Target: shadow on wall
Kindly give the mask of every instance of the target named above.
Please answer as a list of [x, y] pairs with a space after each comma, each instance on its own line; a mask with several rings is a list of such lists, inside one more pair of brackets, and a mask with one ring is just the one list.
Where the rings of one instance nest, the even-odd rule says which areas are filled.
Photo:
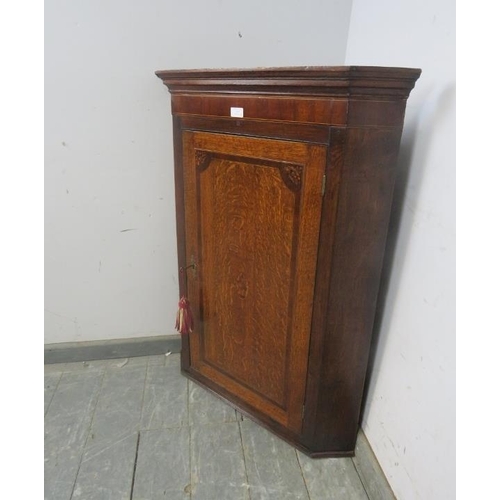
[[411, 173], [411, 184], [412, 198], [418, 199], [428, 163], [428, 154], [435, 130], [439, 127], [441, 117], [444, 117], [455, 104], [456, 87], [454, 83], [440, 89], [429, 89], [425, 94], [425, 103], [419, 113], [415, 113], [405, 124], [398, 159], [398, 173], [395, 183], [389, 228], [373, 329], [373, 334], [360, 417], [360, 424], [363, 420], [369, 391], [372, 384], [376, 382], [376, 362], [382, 358], [390, 331], [391, 318], [394, 311], [396, 297], [400, 289], [399, 285], [413, 225], [407, 223], [403, 225], [404, 208], [409, 192], [409, 182]]

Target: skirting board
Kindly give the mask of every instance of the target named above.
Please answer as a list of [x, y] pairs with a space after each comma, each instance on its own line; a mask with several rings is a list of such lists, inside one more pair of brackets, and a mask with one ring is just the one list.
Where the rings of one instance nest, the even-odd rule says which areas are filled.
[[164, 336], [144, 337], [129, 339], [119, 339], [95, 341], [49, 344], [45, 344], [44, 349], [44, 364], [87, 361], [101, 359], [108, 359], [123, 358], [164, 354], [167, 352], [178, 353], [181, 349], [181, 342], [180, 335]]
[[352, 459], [361, 481], [370, 500], [396, 500], [395, 496], [364, 433], [361, 428], [358, 433], [355, 449], [355, 455]]

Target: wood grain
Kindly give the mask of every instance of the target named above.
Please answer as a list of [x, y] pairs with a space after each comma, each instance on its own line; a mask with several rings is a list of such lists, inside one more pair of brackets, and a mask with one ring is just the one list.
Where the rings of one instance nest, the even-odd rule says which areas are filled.
[[[281, 406], [285, 404], [283, 383], [286, 351], [289, 297], [283, 283], [289, 283], [290, 277], [294, 223], [295, 194], [286, 187], [278, 169], [249, 164], [215, 160], [200, 179], [201, 227], [201, 244], [203, 248], [204, 312], [203, 336], [204, 360]], [[274, 209], [269, 209], [269, 200], [278, 200]], [[270, 303], [275, 310], [269, 311]], [[261, 369], [255, 371], [257, 364]]]
[[406, 99], [422, 71], [414, 68], [377, 67], [361, 66], [313, 67], [302, 67], [242, 69], [224, 70], [169, 70], [157, 71], [156, 75], [166, 84], [172, 94], [183, 93], [207, 93], [228, 94], [243, 93], [252, 94], [261, 98], [271, 95], [300, 97], [323, 96], [339, 97], [362, 96], [367, 99], [374, 98]]
[[[328, 307], [320, 330], [314, 330], [312, 344], [317, 363], [308, 384], [317, 387], [308, 394], [311, 421], [306, 422], [306, 427], [312, 430], [310, 446], [321, 448], [326, 446], [330, 449], [354, 449], [357, 433], [360, 408], [384, 251], [395, 177], [397, 154], [400, 132], [393, 129], [354, 128], [347, 131], [334, 228], [335, 250], [325, 262], [329, 269]], [[323, 336], [328, 335], [327, 342]]]
[[[321, 186], [325, 160], [325, 148], [321, 146], [271, 140], [229, 137], [211, 134], [185, 132], [185, 185], [193, 188], [186, 191], [186, 227], [190, 228], [187, 247], [187, 261], [193, 254], [197, 263], [197, 278], [189, 281], [189, 292], [199, 327], [191, 337], [192, 364], [195, 369], [215, 377], [224, 386], [238, 387], [244, 398], [250, 398], [267, 406], [278, 421], [295, 429], [301, 426], [304, 385], [296, 375], [306, 371], [308, 346], [308, 326], [313, 290], [311, 278], [315, 271], [315, 255], [319, 230], [319, 214], [321, 207]], [[207, 165], [200, 151], [210, 152], [210, 161]], [[287, 379], [294, 376], [293, 384]]]
[[179, 120], [180, 129], [185, 130], [194, 130], [212, 132], [216, 130], [220, 133], [225, 133], [246, 136], [258, 136], [266, 138], [282, 139], [295, 141], [308, 142], [327, 145], [329, 142], [329, 132], [328, 128], [318, 124], [287, 123], [287, 127], [283, 127], [283, 122], [277, 120], [275, 121], [251, 120], [247, 118], [243, 119], [237, 119], [225, 117], [218, 118], [195, 115], [183, 115]]
[[242, 107], [244, 111], [244, 117], [250, 119], [271, 120], [298, 121], [304, 123], [313, 123], [338, 125], [345, 124], [347, 116], [347, 99], [328, 100], [319, 98], [311, 99], [297, 99], [292, 101], [286, 98], [279, 97], [255, 99], [251, 96], [232, 96], [190, 95], [176, 94], [172, 99], [172, 110], [177, 115], [198, 115], [220, 117], [229, 117], [231, 107]]

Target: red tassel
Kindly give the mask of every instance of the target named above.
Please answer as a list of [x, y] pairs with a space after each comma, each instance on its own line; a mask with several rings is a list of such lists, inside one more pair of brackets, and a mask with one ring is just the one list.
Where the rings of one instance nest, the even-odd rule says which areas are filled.
[[189, 302], [186, 297], [183, 296], [180, 300], [178, 304], [178, 310], [177, 314], [175, 327], [177, 331], [183, 334], [192, 333], [194, 324], [193, 317]]

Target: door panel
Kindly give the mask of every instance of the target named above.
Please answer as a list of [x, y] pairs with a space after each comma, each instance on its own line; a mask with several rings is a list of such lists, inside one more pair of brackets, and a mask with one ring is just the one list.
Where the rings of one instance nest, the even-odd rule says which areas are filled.
[[187, 273], [188, 293], [195, 318], [195, 328], [190, 337], [191, 370], [197, 371], [280, 423], [298, 432], [301, 426], [301, 417], [305, 386], [321, 202], [321, 188], [326, 155], [326, 147], [293, 142], [198, 132], [183, 132], [186, 230], [186, 262], [194, 261], [197, 265], [196, 273]]

